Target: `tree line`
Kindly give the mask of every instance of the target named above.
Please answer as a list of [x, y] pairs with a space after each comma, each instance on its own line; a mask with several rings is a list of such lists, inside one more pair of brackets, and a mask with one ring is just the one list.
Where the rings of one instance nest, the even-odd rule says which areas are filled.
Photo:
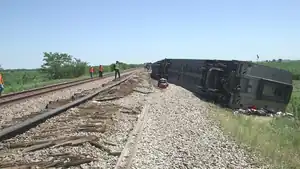
[[[5, 69], [0, 66], [0, 71], [3, 76], [6, 89], [6, 91], [17, 91], [30, 84], [37, 84], [49, 81], [49, 80], [64, 79], [74, 78], [86, 75], [88, 74], [90, 65], [86, 62], [72, 56], [66, 53], [62, 53], [54, 52], [56, 53], [48, 52], [43, 52], [43, 63], [40, 68], [36, 69]], [[132, 68], [140, 66], [139, 64], [132, 64], [120, 63], [120, 69], [125, 69]], [[112, 71], [113, 64], [108, 65], [104, 65], [104, 72], [108, 72]], [[99, 65], [94, 65], [94, 70], [97, 71], [99, 70]]]
[[[93, 66], [95, 71], [97, 72], [99, 68], [99, 65], [90, 65], [86, 62], [72, 56], [66, 53], [60, 53], [44, 52], [44, 57], [43, 59], [44, 63], [41, 67], [41, 71], [47, 75], [49, 79], [73, 78], [75, 78], [83, 75], [87, 73], [89, 69], [90, 66]], [[120, 69], [124, 70], [125, 69], [132, 68], [140, 66], [141, 65], [135, 64], [128, 64], [120, 62]], [[104, 69], [104, 72], [108, 72], [113, 71], [113, 64], [109, 65], [103, 65]]]

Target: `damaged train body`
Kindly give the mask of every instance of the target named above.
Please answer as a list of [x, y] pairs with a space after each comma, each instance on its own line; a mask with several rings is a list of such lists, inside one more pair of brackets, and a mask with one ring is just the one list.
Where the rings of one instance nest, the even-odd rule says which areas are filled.
[[152, 71], [150, 76], [155, 79], [166, 78], [169, 82], [183, 87], [186, 89], [198, 94], [204, 99], [227, 106], [234, 109], [239, 108], [247, 108], [252, 107], [268, 109], [274, 111], [285, 111], [286, 107], [289, 102], [293, 88], [292, 83], [292, 75], [290, 72], [283, 70], [269, 67], [250, 62], [233, 60], [205, 60], [183, 59], [163, 59], [152, 64], [151, 67]]

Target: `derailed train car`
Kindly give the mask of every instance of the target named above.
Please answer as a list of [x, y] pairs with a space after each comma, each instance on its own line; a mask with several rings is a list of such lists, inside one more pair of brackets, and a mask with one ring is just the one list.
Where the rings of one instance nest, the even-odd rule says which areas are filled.
[[292, 83], [292, 75], [290, 72], [257, 64], [251, 62], [231, 60], [233, 61], [219, 60], [204, 60], [182, 59], [165, 59], [156, 62], [151, 65], [152, 72], [151, 77], [158, 80], [161, 77], [168, 79], [168, 82], [181, 86], [199, 95], [208, 100], [225, 105], [231, 108], [246, 108], [255, 106], [257, 108], [263, 108], [275, 111], [285, 111], [286, 107], [289, 102], [293, 88]]

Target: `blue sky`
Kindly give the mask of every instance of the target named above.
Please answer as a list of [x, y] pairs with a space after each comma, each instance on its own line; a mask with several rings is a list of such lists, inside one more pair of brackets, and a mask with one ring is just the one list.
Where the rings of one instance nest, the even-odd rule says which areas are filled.
[[43, 52], [65, 52], [95, 65], [102, 64], [109, 64], [117, 60], [132, 63], [155, 61], [167, 57], [175, 58], [224, 59], [255, 60], [258, 53], [262, 60], [277, 58], [292, 59], [300, 59], [300, 0], [253, 0], [249, 1], [225, 0], [143, 0], [0, 0], [0, 64], [5, 68], [32, 68], [39, 67], [42, 63]]

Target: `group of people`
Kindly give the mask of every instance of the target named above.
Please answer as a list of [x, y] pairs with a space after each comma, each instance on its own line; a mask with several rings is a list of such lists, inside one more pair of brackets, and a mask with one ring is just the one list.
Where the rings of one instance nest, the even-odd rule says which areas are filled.
[[[114, 63], [115, 79], [117, 79], [117, 75], [119, 79], [120, 77], [120, 70], [119, 63], [117, 60], [115, 64]], [[0, 97], [4, 89], [4, 82], [2, 74], [0, 72]], [[103, 77], [103, 73], [104, 69], [102, 65], [100, 65], [99, 68], [99, 77]], [[89, 70], [91, 78], [93, 78], [94, 70], [93, 66], [92, 68], [91, 66]]]
[[[104, 70], [102, 65], [100, 65], [99, 68], [99, 77], [102, 77], [103, 75], [103, 70]], [[89, 69], [90, 77], [93, 78], [94, 71], [94, 67], [91, 66]]]
[[[115, 79], [117, 79], [117, 75], [119, 79], [120, 77], [120, 70], [119, 63], [117, 60], [116, 63], [115, 63], [113, 68], [115, 73]], [[103, 77], [103, 73], [104, 69], [102, 65], [99, 66], [99, 71], [98, 73], [99, 77]], [[94, 72], [94, 67], [91, 66], [89, 69], [90, 77], [93, 78]]]

